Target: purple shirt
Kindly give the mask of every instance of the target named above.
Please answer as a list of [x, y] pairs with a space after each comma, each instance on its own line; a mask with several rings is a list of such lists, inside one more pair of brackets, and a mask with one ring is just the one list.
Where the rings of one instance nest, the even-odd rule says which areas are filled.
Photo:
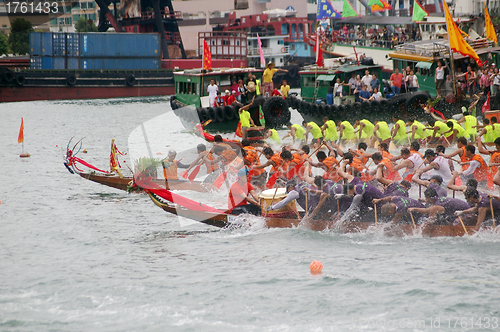
[[331, 195], [332, 196], [336, 194], [342, 194], [343, 192], [343, 185], [339, 184], [336, 183], [330, 180], [326, 180], [326, 182], [323, 188], [323, 192], [324, 192]]
[[461, 211], [469, 209], [470, 207], [468, 203], [459, 199], [453, 198], [448, 198], [440, 197], [442, 198], [437, 198], [433, 205], [437, 205], [441, 206], [445, 208], [445, 210], [444, 214], [450, 216], [454, 216], [454, 212], [459, 211]]
[[373, 186], [367, 183], [356, 184], [355, 190], [356, 194], [361, 194], [363, 195], [363, 199], [361, 201], [362, 204], [369, 207], [373, 207], [373, 205], [372, 201], [374, 198], [379, 199], [383, 198], [384, 194], [379, 190]]
[[[481, 195], [481, 200], [478, 204], [478, 208], [487, 208], [487, 212], [491, 213], [490, 199], [486, 196], [488, 195], [483, 193]], [[497, 199], [492, 199], [492, 203], [493, 209], [495, 216], [500, 216], [500, 203]]]
[[433, 182], [429, 184], [428, 188], [434, 188], [437, 193], [439, 198], [443, 197], [447, 197], [447, 190], [436, 184], [436, 183]]
[[407, 209], [410, 208], [425, 208], [425, 207], [422, 203], [417, 200], [409, 198], [401, 197], [395, 197], [392, 199], [392, 203], [396, 205], [396, 213], [407, 213]]
[[296, 200], [299, 205], [305, 210], [306, 210], [306, 195], [307, 197], [307, 206], [310, 211], [311, 211], [316, 207], [319, 202], [320, 196], [316, 194], [309, 192], [304, 191], [304, 188], [308, 188], [313, 190], [317, 189], [313, 186], [304, 182], [305, 183], [298, 184], [293, 190], [298, 192], [300, 197]]
[[399, 184], [395, 182], [394, 182], [387, 186], [387, 187], [384, 192], [384, 197], [392, 196], [396, 196], [409, 197], [409, 195], [407, 191], [404, 187]]

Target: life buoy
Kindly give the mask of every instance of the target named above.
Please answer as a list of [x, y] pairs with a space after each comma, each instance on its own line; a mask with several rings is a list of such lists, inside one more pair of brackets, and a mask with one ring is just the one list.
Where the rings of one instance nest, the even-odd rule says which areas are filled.
[[286, 48], [284, 47], [281, 48], [281, 53], [285, 53], [286, 52]]
[[66, 84], [69, 86], [73, 86], [75, 85], [77, 80], [75, 76], [73, 75], [71, 75], [66, 78]]
[[136, 80], [135, 76], [131, 75], [126, 78], [126, 85], [132, 87], [130, 86], [134, 86], [136, 82]]
[[216, 122], [224, 122], [224, 111], [223, 107], [217, 107], [215, 110], [215, 114]]
[[266, 123], [266, 127], [273, 128], [280, 127], [289, 123], [291, 118], [291, 114], [287, 104], [286, 100], [281, 97], [275, 96], [267, 99], [262, 107]]
[[228, 105], [229, 106], [224, 106], [223, 111], [224, 109], [224, 120], [226, 121], [230, 121], [234, 120], [234, 109], [233, 107]]
[[25, 76], [21, 74], [17, 74], [19, 75], [16, 75], [15, 79], [15, 83], [19, 86], [23, 86], [25, 84], [26, 80]]

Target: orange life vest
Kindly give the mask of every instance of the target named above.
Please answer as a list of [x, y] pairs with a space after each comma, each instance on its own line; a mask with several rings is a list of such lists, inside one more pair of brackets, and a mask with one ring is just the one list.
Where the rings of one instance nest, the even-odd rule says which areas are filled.
[[[495, 152], [491, 155], [490, 162], [491, 163], [500, 163], [500, 152]], [[492, 173], [495, 174], [496, 174], [498, 170], [498, 166], [492, 166], [491, 169]]]
[[325, 159], [321, 162], [329, 168], [325, 174], [326, 178], [331, 180], [335, 182], [342, 180], [342, 177], [338, 174], [337, 169], [333, 167], [339, 165], [339, 163], [337, 159], [332, 156], [330, 156]]
[[[253, 165], [257, 166], [261, 164], [259, 156], [257, 152], [254, 148], [250, 146], [247, 146], [243, 148], [245, 149], [247, 154], [245, 158], [244, 159], [248, 161], [251, 167]], [[265, 169], [253, 169], [253, 176], [257, 176], [263, 173]]]
[[394, 171], [394, 169], [393, 162], [386, 158], [383, 158], [381, 162], [379, 162], [385, 166], [383, 173], [384, 178], [386, 178], [390, 180], [399, 181], [401, 180], [401, 177], [397, 171]]
[[[460, 148], [463, 150], [461, 157], [460, 155], [460, 158], [461, 162], [470, 162], [471, 160], [470, 158], [466, 157], [465, 148], [465, 147], [466, 146]], [[469, 164], [465, 164], [463, 165], [462, 166], [462, 171], [464, 171], [468, 169], [469, 168]]]
[[488, 173], [489, 172], [489, 168], [482, 157], [478, 154], [476, 154], [472, 157], [471, 161], [474, 160], [479, 162], [480, 163], [480, 167], [475, 169], [473, 173], [474, 178], [479, 182], [488, 180], [487, 179]]
[[165, 179], [170, 180], [178, 180], [177, 169], [177, 162], [175, 159], [174, 161], [164, 160], [162, 163], [163, 167], [163, 171]]
[[279, 168], [283, 166], [284, 162], [285, 161], [281, 158], [279, 153], [275, 153], [270, 159], [272, 161], [276, 164], [272, 166], [271, 171], [271, 172], [275, 172], [279, 170]]

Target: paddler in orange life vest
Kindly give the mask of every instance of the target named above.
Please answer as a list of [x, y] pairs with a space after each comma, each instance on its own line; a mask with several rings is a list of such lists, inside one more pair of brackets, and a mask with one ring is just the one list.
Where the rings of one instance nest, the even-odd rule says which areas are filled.
[[236, 182], [231, 185], [230, 190], [228, 196], [228, 209], [231, 214], [237, 215], [247, 213], [259, 216], [261, 213], [261, 209], [259, 201], [256, 193], [252, 185], [248, 181], [248, 172], [249, 172], [247, 167], [243, 167], [238, 171], [237, 175], [238, 177]]
[[339, 164], [338, 160], [335, 158], [335, 154], [332, 155], [332, 152], [328, 157], [324, 151], [318, 151], [316, 155], [319, 162], [317, 163], [311, 163], [312, 166], [319, 167], [325, 170], [325, 175], [324, 173], [323, 178], [330, 180], [336, 183], [344, 179], [339, 175], [338, 176], [337, 168]]
[[176, 160], [175, 159], [177, 153], [173, 150], [169, 150], [168, 157], [162, 161], [163, 171], [165, 179], [166, 180], [179, 180], [178, 178], [177, 169], [180, 168], [189, 168], [189, 165], [186, 165]]
[[202, 162], [206, 165], [206, 172], [208, 175], [203, 182], [206, 183], [213, 183], [217, 177], [220, 173], [220, 167], [216, 164], [212, 164], [212, 162], [215, 158], [212, 153], [206, 151], [206, 146], [203, 144], [199, 144], [197, 147], [198, 157], [191, 163], [186, 171], [188, 172], [194, 167]]
[[279, 153], [275, 153], [270, 147], [266, 147], [265, 149], [264, 147], [263, 153], [267, 160], [267, 162], [258, 166], [253, 166], [252, 169], [264, 169], [265, 167], [272, 166], [271, 170], [269, 172], [269, 176], [272, 176], [276, 171], [281, 170], [284, 164], [284, 160], [281, 157]]
[[465, 148], [466, 157], [470, 159], [470, 162], [460, 163], [463, 164], [468, 163], [469, 167], [465, 171], [461, 172], [462, 176], [465, 180], [472, 178], [472, 177], [476, 179], [479, 185], [485, 185], [488, 177], [489, 168], [482, 157], [478, 154], [475, 153], [475, 145], [467, 145]]
[[267, 177], [267, 172], [263, 169], [252, 169], [253, 166], [257, 166], [261, 165], [259, 153], [251, 144], [251, 142], [247, 138], [241, 141], [243, 147], [246, 152], [246, 156], [244, 156], [244, 162], [246, 166], [252, 170], [251, 183], [255, 186], [264, 188], [262, 187], [265, 185]]
[[210, 163], [213, 164], [220, 162], [226, 167], [229, 167], [237, 170], [243, 167], [244, 165], [243, 159], [239, 157], [234, 150], [230, 149], [223, 149], [223, 147], [219, 145], [215, 145], [213, 149], [213, 153], [218, 156]]
[[[383, 166], [383, 170], [382, 170], [384, 178], [395, 181], [400, 181], [401, 179], [399, 172], [394, 170], [394, 167], [393, 162], [388, 159], [389, 158], [384, 158], [381, 153], [377, 152], [378, 153], [374, 153], [371, 157], [375, 165], [377, 165], [382, 164]], [[369, 172], [370, 175], [375, 175], [376, 169], [375, 172]]]
[[478, 148], [478, 152], [483, 154], [487, 154], [491, 155], [489, 163], [490, 168], [493, 175], [493, 183], [499, 185], [500, 185], [500, 166], [500, 152], [500, 137], [498, 137], [494, 141], [496, 149], [495, 151], [491, 151], [486, 149], [483, 145], [480, 139], [477, 140]]
[[[448, 159], [452, 158], [457, 155], [459, 156], [462, 163], [468, 162], [471, 160], [466, 156], [466, 152], [467, 140], [465, 137], [459, 137], [457, 140], [457, 150], [451, 153], [447, 154], [442, 153], [438, 153], [438, 155], [443, 156], [443, 157]], [[469, 164], [463, 164], [462, 167], [462, 171], [465, 171], [469, 166]]]

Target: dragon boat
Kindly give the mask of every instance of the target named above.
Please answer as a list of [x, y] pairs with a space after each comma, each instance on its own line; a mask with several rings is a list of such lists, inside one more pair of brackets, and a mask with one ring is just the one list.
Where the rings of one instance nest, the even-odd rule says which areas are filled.
[[[417, 234], [432, 237], [444, 236], [452, 237], [475, 234], [476, 230], [474, 226], [450, 225], [441, 225], [433, 224], [424, 226], [400, 223], [396, 225], [378, 222], [360, 222], [328, 220], [306, 220], [303, 212], [297, 211], [294, 206], [288, 209], [269, 212], [265, 212], [265, 206], [272, 204], [271, 199], [275, 190], [270, 188], [271, 195], [261, 195], [262, 216], [266, 228], [288, 228], [301, 227], [317, 231], [331, 230], [342, 233], [350, 233], [365, 232], [372, 229], [383, 229], [386, 234], [392, 236], [401, 236]], [[244, 222], [249, 218], [232, 215], [227, 211], [222, 211], [173, 193], [156, 185], [149, 179], [140, 179], [136, 182], [149, 196], [153, 203], [168, 213], [193, 220], [208, 225], [220, 228], [233, 228], [248, 225]]]

